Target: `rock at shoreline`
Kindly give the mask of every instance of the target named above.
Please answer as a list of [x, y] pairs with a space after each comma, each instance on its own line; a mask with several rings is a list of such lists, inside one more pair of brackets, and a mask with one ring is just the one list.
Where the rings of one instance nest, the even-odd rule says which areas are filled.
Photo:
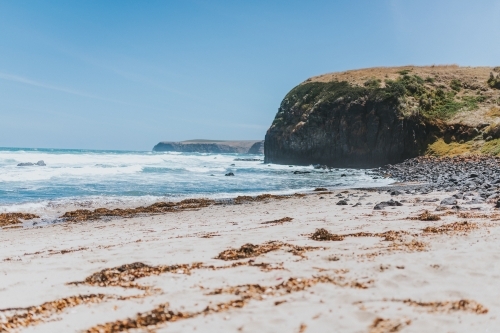
[[457, 199], [453, 197], [449, 197], [444, 199], [440, 202], [440, 205], [456, 205], [457, 203]]
[[228, 172], [230, 173], [226, 173], [225, 176], [234, 176], [234, 173], [232, 172]]
[[381, 210], [385, 208], [385, 207], [392, 206], [403, 206], [403, 204], [397, 201], [394, 201], [392, 198], [391, 200], [378, 203], [373, 209], [376, 210]]
[[32, 163], [30, 162], [20, 163], [16, 165], [20, 167], [31, 166], [46, 166], [45, 162], [42, 160], [41, 160], [36, 163]]
[[251, 162], [264, 161], [261, 159], [245, 158], [244, 158], [237, 158], [233, 160], [236, 161], [253, 161]]

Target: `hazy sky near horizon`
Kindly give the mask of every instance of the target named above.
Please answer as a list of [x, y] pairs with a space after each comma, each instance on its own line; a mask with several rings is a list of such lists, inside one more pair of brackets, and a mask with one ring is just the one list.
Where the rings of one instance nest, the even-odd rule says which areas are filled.
[[464, 0], [296, 1], [196, 1], [192, 0], [166, 1], [0, 1], [0, 147], [33, 147], [150, 150], [159, 140], [214, 139], [263, 139], [282, 99], [289, 90], [308, 77], [329, 72], [376, 66], [455, 64], [467, 66], [491, 66], [500, 64], [500, 0], [468, 1]]

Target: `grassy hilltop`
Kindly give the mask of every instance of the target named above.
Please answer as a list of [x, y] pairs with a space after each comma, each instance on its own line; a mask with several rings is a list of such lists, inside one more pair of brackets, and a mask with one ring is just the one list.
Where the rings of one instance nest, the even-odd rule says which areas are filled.
[[[425, 124], [425, 135], [420, 134], [415, 152], [407, 154], [453, 155], [465, 153], [475, 153], [500, 155], [500, 67], [460, 67], [455, 65], [418, 67], [414, 66], [371, 68], [326, 74], [309, 78], [291, 90], [285, 97], [268, 133], [269, 137], [283, 146], [295, 136], [303, 132], [303, 127], [311, 126], [321, 128], [340, 117], [344, 117], [354, 105], [374, 108], [391, 107], [397, 116], [404, 121], [412, 119], [413, 123]], [[351, 151], [359, 150], [357, 145], [351, 143], [347, 150]], [[358, 130], [354, 127], [353, 132], [364, 133], [369, 129]], [[345, 113], [336, 113], [331, 110], [341, 110]], [[334, 132], [337, 127], [330, 127]]]

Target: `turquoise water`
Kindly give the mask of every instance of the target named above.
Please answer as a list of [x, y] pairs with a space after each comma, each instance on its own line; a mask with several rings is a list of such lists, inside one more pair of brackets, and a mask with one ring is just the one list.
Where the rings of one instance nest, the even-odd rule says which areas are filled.
[[[235, 161], [236, 158], [264, 158], [260, 155], [176, 153], [172, 152], [155, 152], [43, 149], [0, 148], [0, 210], [33, 203], [45, 205], [88, 200], [105, 203], [112, 200], [133, 201], [140, 198], [148, 201], [165, 200], [176, 200], [187, 197], [200, 197], [223, 198], [244, 194], [251, 195], [262, 193], [290, 193], [310, 190], [318, 186], [340, 187], [384, 185], [385, 180], [374, 180], [371, 176], [364, 174], [366, 170], [338, 169], [331, 172], [316, 170], [311, 166], [268, 165], [261, 162]], [[17, 163], [30, 162], [35, 163], [42, 159], [47, 166], [18, 167]], [[310, 174], [293, 174], [293, 171], [310, 171]], [[234, 172], [234, 177], [224, 176], [229, 172]], [[347, 173], [347, 177], [340, 176]]]

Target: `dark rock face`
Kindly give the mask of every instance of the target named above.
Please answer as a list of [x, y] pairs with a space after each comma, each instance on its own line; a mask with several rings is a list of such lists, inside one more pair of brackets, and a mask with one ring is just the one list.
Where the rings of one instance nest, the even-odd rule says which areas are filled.
[[332, 167], [350, 167], [369, 168], [402, 162], [406, 159], [422, 155], [430, 144], [442, 137], [447, 143], [451, 141], [469, 140], [477, 135], [473, 128], [463, 125], [450, 126], [439, 120], [430, 121], [429, 116], [425, 117], [417, 112], [409, 111], [404, 98], [404, 92], [408, 89], [397, 84], [383, 88], [369, 88], [351, 85], [347, 82], [324, 82], [304, 83], [294, 88], [283, 100], [275, 118], [265, 137], [265, 163], [292, 164], [306, 165], [313, 164], [323, 164]]
[[260, 155], [264, 154], [264, 141], [260, 141], [255, 143], [249, 148], [248, 154], [260, 154]]
[[317, 105], [309, 114], [308, 121], [302, 122], [296, 116], [299, 110], [297, 105], [290, 105], [285, 99], [278, 114], [285, 118], [286, 126], [274, 125], [268, 130], [265, 139], [265, 163], [294, 164], [324, 164], [334, 167], [373, 167], [400, 162], [408, 158], [419, 156], [427, 146], [427, 140], [433, 129], [415, 117], [407, 119], [400, 116], [396, 104], [370, 100], [342, 101]]

